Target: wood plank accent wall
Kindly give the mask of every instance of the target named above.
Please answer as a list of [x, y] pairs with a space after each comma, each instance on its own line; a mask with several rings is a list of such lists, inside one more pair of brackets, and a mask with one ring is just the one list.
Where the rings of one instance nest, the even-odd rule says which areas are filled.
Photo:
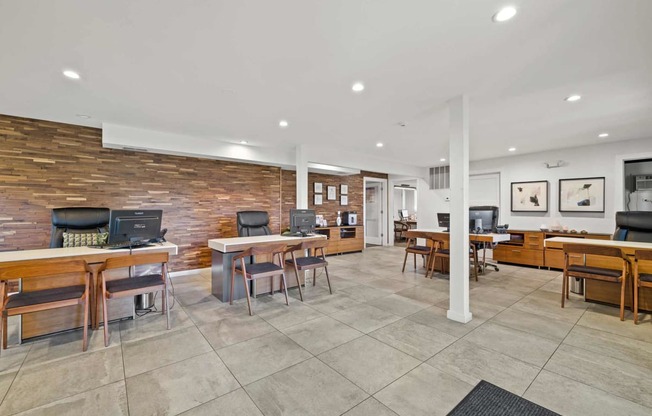
[[[296, 205], [295, 172], [269, 166], [101, 148], [101, 129], [10, 116], [0, 115], [0, 250], [36, 249], [50, 246], [51, 208], [81, 206], [101, 206], [117, 209], [163, 209], [163, 227], [168, 228], [167, 239], [179, 245], [179, 255], [172, 258], [171, 269], [175, 271], [208, 267], [212, 264], [207, 239], [237, 236], [235, 213], [241, 210], [264, 210], [270, 213], [270, 228], [276, 234], [289, 225], [289, 210]], [[363, 223], [363, 176], [387, 178], [385, 174], [362, 172], [358, 175], [344, 176], [309, 174], [310, 206], [334, 225], [337, 211], [357, 211], [359, 224]], [[314, 181], [323, 183], [323, 205], [314, 207]], [[340, 206], [340, 183], [349, 185], [349, 206]], [[337, 201], [328, 201], [326, 193], [328, 185], [337, 186]]]
[[51, 208], [73, 206], [103, 206], [115, 209], [163, 209], [163, 227], [168, 228], [167, 239], [179, 245], [179, 255], [172, 258], [171, 270], [182, 270], [209, 267], [211, 263], [211, 254], [206, 241], [212, 238], [237, 236], [235, 212], [248, 209], [269, 211], [271, 230], [280, 232], [280, 168], [259, 165], [101, 148], [101, 129], [0, 115], [0, 250], [32, 249], [50, 246]]

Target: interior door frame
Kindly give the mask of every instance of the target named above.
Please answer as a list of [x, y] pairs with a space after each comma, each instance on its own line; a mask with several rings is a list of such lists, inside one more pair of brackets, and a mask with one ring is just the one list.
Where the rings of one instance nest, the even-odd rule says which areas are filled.
[[363, 227], [364, 243], [366, 248], [367, 241], [366, 230], [366, 207], [367, 203], [366, 198], [366, 189], [368, 183], [381, 183], [381, 193], [380, 191], [381, 201], [379, 205], [380, 211], [378, 218], [381, 225], [381, 245], [384, 246], [389, 245], [388, 232], [388, 199], [387, 195], [388, 191], [388, 180], [386, 179], [370, 177], [363, 177], [363, 220], [364, 218]]

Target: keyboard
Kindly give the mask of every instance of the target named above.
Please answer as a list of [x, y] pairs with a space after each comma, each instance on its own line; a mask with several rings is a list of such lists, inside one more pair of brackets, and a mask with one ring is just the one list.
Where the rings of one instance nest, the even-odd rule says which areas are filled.
[[287, 233], [282, 233], [282, 236], [291, 237], [304, 237], [308, 235], [300, 232], [293, 233], [289, 232], [285, 232]]
[[137, 242], [131, 242], [133, 243], [125, 242], [121, 242], [109, 244], [101, 245], [96, 245], [88, 246], [89, 248], [106, 249], [115, 249], [136, 248], [149, 247], [153, 245], [147, 241], [139, 241]]

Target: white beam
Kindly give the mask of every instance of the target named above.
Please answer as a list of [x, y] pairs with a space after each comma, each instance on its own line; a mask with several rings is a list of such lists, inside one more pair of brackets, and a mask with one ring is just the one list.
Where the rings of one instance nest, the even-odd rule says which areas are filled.
[[447, 317], [452, 320], [464, 323], [469, 322], [472, 318], [469, 306], [469, 196], [468, 192], [469, 178], [469, 108], [467, 96], [461, 95], [448, 101], [450, 122], [449, 130], [450, 192], [450, 297]]
[[302, 144], [296, 147], [296, 207], [299, 209], [308, 209], [308, 163], [305, 148]]

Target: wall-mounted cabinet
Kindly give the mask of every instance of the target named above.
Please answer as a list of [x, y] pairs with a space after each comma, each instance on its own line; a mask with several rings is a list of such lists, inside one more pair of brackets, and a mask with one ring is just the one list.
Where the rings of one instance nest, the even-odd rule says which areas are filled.
[[340, 227], [325, 227], [317, 228], [314, 232], [327, 236], [329, 243], [326, 249], [326, 254], [337, 254], [361, 251], [364, 249], [364, 228], [361, 226], [342, 226]]

